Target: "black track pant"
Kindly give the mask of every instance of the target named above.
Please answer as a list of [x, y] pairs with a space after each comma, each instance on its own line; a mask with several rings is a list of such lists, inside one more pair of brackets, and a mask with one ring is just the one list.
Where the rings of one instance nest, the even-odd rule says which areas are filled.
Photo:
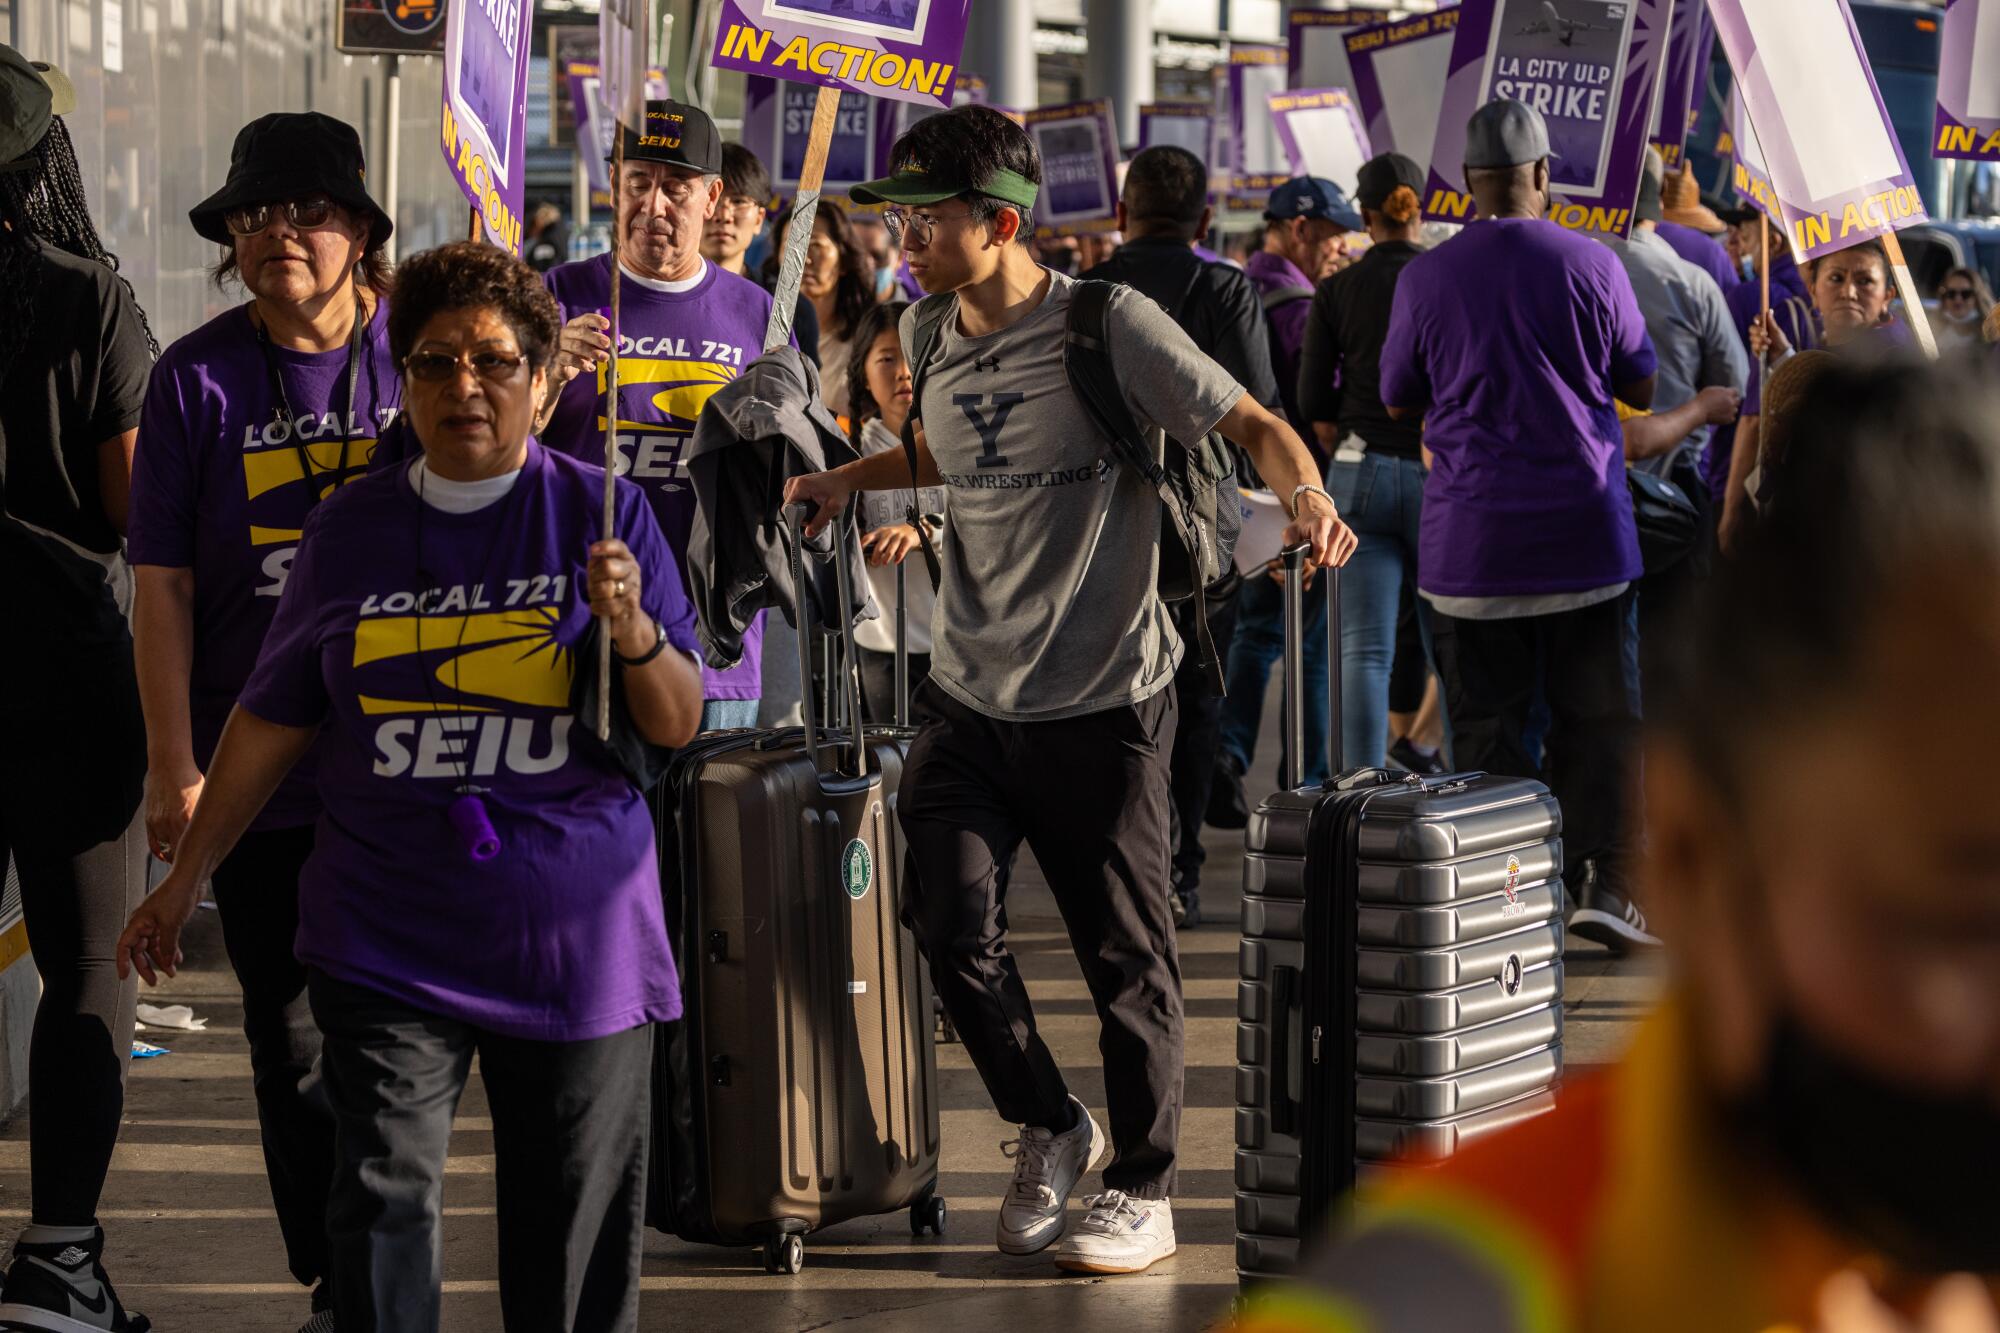
[[1104, 1172], [1106, 1186], [1146, 1198], [1172, 1192], [1182, 1100], [1183, 997], [1169, 897], [1167, 764], [1175, 728], [1174, 691], [1168, 687], [1142, 703], [1057, 721], [1011, 722], [984, 716], [927, 682], [913, 706], [921, 730], [911, 746], [898, 796], [900, 818], [916, 871], [908, 909], [940, 995], [1001, 1116], [1017, 1123], [1061, 1130], [1070, 1124], [1067, 1084], [1039, 1033], [1023, 980], [1007, 944], [1006, 869], [1024, 838], [1049, 882], [1101, 1021], [1100, 1044], [1115, 1162]]
[[262, 1142], [269, 1181], [291, 1273], [309, 1287], [327, 1275], [326, 1207], [334, 1163], [333, 1122], [319, 1068], [321, 1040], [306, 992], [307, 969], [296, 958], [299, 874], [313, 847], [314, 829], [307, 826], [246, 833], [213, 874], [212, 886], [231, 963], [240, 983]]
[[[120, 1127], [138, 982], [117, 980], [114, 945], [146, 888], [146, 849], [139, 808], [144, 766], [144, 736], [128, 642], [70, 655], [31, 682], [1, 675], [0, 724], [0, 867], [11, 856], [20, 880], [26, 933], [43, 987], [35, 1018], [29, 1058], [32, 1222], [43, 1226], [92, 1227]], [[23, 641], [15, 650], [23, 655], [43, 650]], [[57, 687], [77, 703], [51, 697]]]

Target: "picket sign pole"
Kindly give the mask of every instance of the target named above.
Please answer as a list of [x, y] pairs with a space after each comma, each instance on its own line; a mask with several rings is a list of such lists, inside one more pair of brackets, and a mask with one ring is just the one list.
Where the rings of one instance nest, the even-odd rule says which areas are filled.
[[1911, 326], [1921, 347], [1928, 358], [1935, 360], [1940, 355], [1926, 314], [1895, 230], [1891, 229], [1883, 233], [1882, 242], [1894, 272], [1895, 279]]
[[[1770, 285], [1770, 231], [1771, 223], [1769, 217], [1760, 213], [1760, 255], [1759, 272], [1761, 284], [1761, 307], [1760, 322], [1768, 322], [1771, 310]], [[1759, 355], [1759, 372], [1760, 386], [1767, 386], [1770, 372], [1770, 349], [1767, 341], [1765, 350]]]
[[[616, 445], [619, 410], [620, 359], [618, 346], [621, 298], [620, 264], [617, 260], [616, 209], [614, 201], [613, 245], [610, 281], [610, 350], [605, 411], [606, 433], [604, 450], [602, 536], [606, 542], [615, 538], [615, 491], [618, 455]], [[596, 665], [598, 692], [596, 731], [599, 741], [608, 741], [610, 730], [611, 662], [611, 636], [607, 625], [599, 635], [600, 649]], [[622, 125], [615, 126], [611, 171], [614, 197], [621, 186], [626, 134]]]
[[469, 220], [467, 240], [474, 242], [481, 241], [484, 237], [483, 224], [478, 206], [468, 206]]
[[810, 243], [818, 201], [841, 95], [838, 87], [820, 86], [817, 90], [808, 143], [786, 233], [785, 245], [764, 341], [764, 350], [771, 351], [789, 344], [807, 247]]

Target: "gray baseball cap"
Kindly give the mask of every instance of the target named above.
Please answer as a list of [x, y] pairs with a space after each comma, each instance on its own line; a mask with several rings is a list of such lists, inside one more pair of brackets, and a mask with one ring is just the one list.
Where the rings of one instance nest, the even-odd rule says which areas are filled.
[[1468, 169], [1503, 168], [1538, 162], [1552, 156], [1546, 123], [1540, 112], [1522, 102], [1510, 99], [1496, 99], [1479, 107], [1468, 121], [1463, 165]]
[[75, 92], [63, 72], [47, 62], [32, 61], [10, 46], [0, 45], [0, 174], [31, 169], [37, 163], [29, 156], [44, 136], [53, 117], [74, 113], [76, 106]]

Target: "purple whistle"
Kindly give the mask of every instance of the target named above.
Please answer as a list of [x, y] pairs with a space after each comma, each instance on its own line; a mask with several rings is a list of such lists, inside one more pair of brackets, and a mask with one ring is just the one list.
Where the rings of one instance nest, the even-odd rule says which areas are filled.
[[501, 843], [484, 803], [477, 794], [465, 794], [453, 801], [447, 808], [448, 819], [460, 838], [470, 859], [476, 862], [488, 861], [499, 855]]

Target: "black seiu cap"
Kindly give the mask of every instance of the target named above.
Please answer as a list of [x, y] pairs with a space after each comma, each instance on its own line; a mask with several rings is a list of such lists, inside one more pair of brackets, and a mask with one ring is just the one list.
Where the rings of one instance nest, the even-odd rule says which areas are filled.
[[1364, 209], [1379, 210], [1398, 187], [1407, 187], [1421, 200], [1427, 183], [1426, 174], [1419, 164], [1407, 156], [1394, 152], [1385, 152], [1364, 163], [1357, 173], [1356, 203]]
[[1538, 162], [1552, 156], [1546, 122], [1540, 113], [1523, 102], [1510, 99], [1497, 99], [1480, 106], [1468, 121], [1463, 166], [1469, 169], [1505, 168]]
[[393, 223], [368, 194], [365, 183], [365, 164], [359, 135], [347, 123], [321, 113], [271, 113], [247, 124], [235, 138], [227, 180], [221, 189], [189, 211], [189, 220], [199, 235], [226, 246], [233, 242], [223, 219], [237, 209], [278, 203], [322, 192], [349, 211], [370, 220], [370, 245], [380, 244], [393, 232]]
[[642, 127], [619, 126], [624, 142], [624, 158], [629, 161], [651, 161], [684, 168], [706, 175], [719, 175], [722, 168], [722, 141], [711, 117], [699, 107], [669, 99], [649, 99], [645, 104]]

